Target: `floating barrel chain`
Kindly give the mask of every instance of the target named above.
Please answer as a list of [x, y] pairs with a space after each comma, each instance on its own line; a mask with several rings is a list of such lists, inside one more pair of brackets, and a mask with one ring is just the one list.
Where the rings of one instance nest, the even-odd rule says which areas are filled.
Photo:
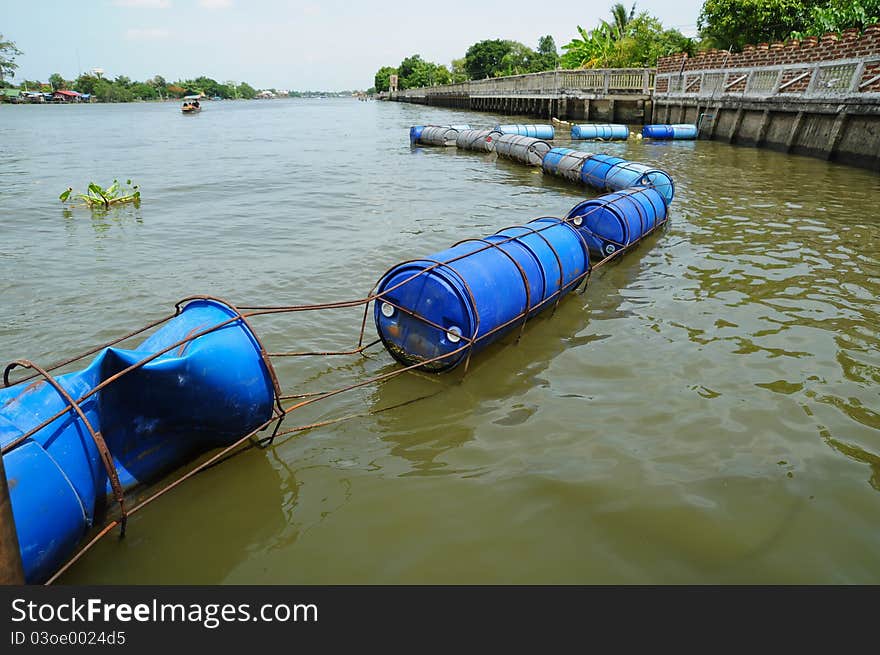
[[[136, 361], [115, 356], [122, 368], [74, 399], [49, 372], [100, 351], [99, 347], [44, 369], [26, 360], [15, 361], [4, 371], [4, 383], [7, 387], [22, 382], [10, 382], [10, 371], [16, 367], [30, 368], [37, 372], [24, 379], [43, 376], [64, 400], [65, 406], [49, 418], [37, 420], [3, 446], [2, 453], [7, 454], [67, 413], [73, 413], [89, 433], [98, 450], [115, 498], [120, 507], [120, 517], [108, 524], [49, 577], [49, 582], [54, 581], [87, 550], [116, 526], [126, 527], [128, 517], [199, 472], [238, 452], [248, 441], [261, 446], [268, 445], [279, 436], [293, 434], [360, 416], [353, 414], [280, 430], [282, 422], [288, 414], [358, 388], [379, 383], [427, 366], [462, 358], [465, 372], [478, 345], [489, 343], [507, 329], [519, 325], [519, 339], [529, 318], [551, 303], [556, 307], [564, 294], [575, 289], [591, 275], [592, 271], [617, 257], [667, 221], [658, 221], [649, 229], [644, 206], [635, 201], [635, 194], [645, 192], [637, 189], [612, 200], [622, 204], [635, 205], [643, 232], [633, 243], [620, 244], [620, 250], [591, 266], [585, 237], [591, 231], [575, 227], [575, 218], [540, 218], [529, 224], [506, 228], [485, 239], [468, 239], [458, 244], [472, 242], [475, 249], [439, 259], [424, 258], [417, 260], [425, 267], [384, 288], [375, 287], [363, 298], [309, 305], [237, 306], [223, 299], [207, 295], [189, 296], [175, 304], [175, 313], [157, 320], [104, 346], [108, 348], [182, 316], [201, 303], [216, 303], [228, 310], [226, 317], [213, 323], [202, 323], [178, 339], [180, 332], [170, 331], [173, 338], [143, 356], [137, 351], [118, 351], [137, 355]], [[87, 417], [81, 406], [84, 401], [137, 371], [167, 353], [190, 356], [186, 345], [236, 324], [249, 335], [269, 382], [271, 403], [265, 419], [237, 436], [208, 459], [130, 508], [125, 506], [125, 488], [103, 434]], [[379, 343], [382, 338], [365, 343], [366, 322], [371, 303], [386, 303], [419, 323], [444, 331], [448, 327], [388, 296], [414, 280], [442, 269], [459, 280], [462, 292], [472, 307], [472, 331], [461, 334], [450, 349], [357, 382], [326, 391], [284, 395], [272, 361], [272, 357], [299, 356], [365, 355], [367, 349]], [[252, 328], [251, 319], [259, 316], [360, 307], [364, 307], [357, 347], [340, 350], [269, 352]], [[476, 294], [459, 262], [491, 250], [503, 253], [504, 261], [511, 260], [516, 270], [508, 268], [508, 280], [519, 279], [525, 299], [523, 303], [486, 328]], [[537, 298], [521, 261], [517, 260], [519, 248], [504, 248], [512, 242], [518, 242], [524, 255], [544, 258], [547, 266], [535, 268], [544, 276], [543, 297]], [[256, 435], [274, 425], [271, 436], [260, 440]], [[559, 248], [559, 239], [571, 243], [562, 252]], [[591, 207], [580, 216], [588, 216], [601, 208]], [[392, 266], [380, 280], [396, 268]], [[198, 349], [188, 349], [196, 356]]]

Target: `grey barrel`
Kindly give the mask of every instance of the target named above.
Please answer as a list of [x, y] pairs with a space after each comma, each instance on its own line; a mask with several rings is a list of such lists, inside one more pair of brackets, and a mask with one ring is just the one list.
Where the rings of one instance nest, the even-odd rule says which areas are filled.
[[496, 139], [495, 144], [496, 153], [500, 156], [512, 159], [528, 165], [541, 166], [545, 155], [551, 150], [550, 144], [541, 139], [509, 134], [503, 134]]
[[444, 146], [455, 146], [457, 138], [459, 134], [458, 130], [450, 127], [430, 126], [426, 126], [422, 131], [418, 142], [425, 145]]
[[479, 130], [473, 129], [460, 131], [456, 140], [456, 145], [458, 148], [482, 152], [493, 152], [495, 149], [495, 141], [502, 134], [496, 130], [486, 129]]

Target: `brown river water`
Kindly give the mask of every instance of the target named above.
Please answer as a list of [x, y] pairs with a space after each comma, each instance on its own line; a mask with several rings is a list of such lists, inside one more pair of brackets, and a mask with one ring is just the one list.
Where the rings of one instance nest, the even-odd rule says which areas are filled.
[[[879, 583], [880, 569], [880, 177], [874, 173], [814, 159], [712, 142], [651, 143], [633, 140], [575, 146], [657, 165], [671, 173], [677, 186], [668, 228], [594, 276], [585, 294], [567, 296], [555, 311], [531, 321], [518, 345], [510, 337], [476, 356], [467, 374], [408, 374], [323, 401], [289, 418], [286, 427], [357, 413], [359, 418], [282, 439], [267, 450], [252, 448], [196, 476], [131, 518], [126, 539], [106, 538], [60, 580], [71, 583]], [[490, 155], [409, 146], [408, 129], [412, 124], [517, 122], [510, 117], [350, 99], [209, 102], [199, 116], [182, 116], [176, 104], [0, 106], [0, 358], [53, 362], [164, 316], [182, 296], [207, 292], [244, 305], [318, 302], [363, 297], [391, 265], [543, 215], [560, 215], [592, 192]], [[270, 351], [348, 348], [357, 340], [361, 309], [253, 319]], [[324, 390], [396, 368], [390, 356], [378, 347], [367, 357], [283, 361], [278, 374], [290, 393]], [[143, 203], [101, 215], [62, 208], [56, 197], [65, 188], [116, 177], [141, 184]]]

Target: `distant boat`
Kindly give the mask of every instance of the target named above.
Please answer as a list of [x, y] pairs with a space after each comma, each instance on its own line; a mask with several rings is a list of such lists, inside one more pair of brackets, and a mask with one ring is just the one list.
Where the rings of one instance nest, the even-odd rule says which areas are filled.
[[213, 96], [211, 99], [211, 100], [216, 101], [222, 100], [223, 99], [219, 96]]
[[182, 113], [187, 114], [193, 114], [201, 111], [201, 106], [199, 102], [199, 96], [194, 95], [192, 96], [184, 96], [181, 108]]

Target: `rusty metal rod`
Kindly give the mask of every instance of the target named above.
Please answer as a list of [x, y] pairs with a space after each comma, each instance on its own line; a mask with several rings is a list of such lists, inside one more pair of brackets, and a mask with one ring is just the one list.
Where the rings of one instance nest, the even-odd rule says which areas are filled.
[[[76, 356], [57, 362], [45, 367], [45, 371], [51, 371], [82, 359], [103, 349], [122, 342], [174, 318], [179, 313], [175, 313], [156, 320], [141, 328], [123, 336], [94, 347]], [[14, 382], [4, 381], [7, 387], [38, 377], [39, 373], [35, 372], [19, 379]]]

